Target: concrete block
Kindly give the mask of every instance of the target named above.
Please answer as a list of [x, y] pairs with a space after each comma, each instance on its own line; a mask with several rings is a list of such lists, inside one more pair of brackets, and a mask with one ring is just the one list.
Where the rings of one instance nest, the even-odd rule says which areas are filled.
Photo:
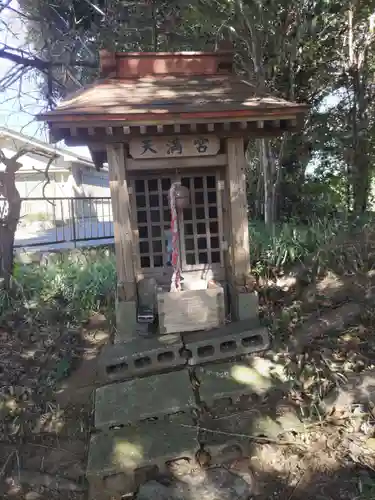
[[228, 324], [223, 327], [210, 331], [205, 331], [183, 335], [183, 339], [187, 350], [190, 351], [191, 355], [188, 361], [189, 365], [197, 365], [217, 360], [226, 359], [261, 351], [269, 348], [269, 337], [268, 330], [260, 326], [258, 321], [254, 322], [250, 322], [247, 320], [235, 322]]
[[244, 416], [239, 417], [236, 413], [236, 415], [223, 418], [211, 419], [211, 423], [205, 422], [201, 422], [198, 434], [198, 440], [201, 446], [205, 451], [209, 461], [208, 465], [212, 466], [219, 465], [241, 459], [249, 455], [250, 451], [250, 439], [247, 434], [240, 433], [246, 426], [238, 427], [240, 420], [244, 425]]
[[244, 320], [259, 320], [259, 302], [258, 295], [256, 291], [248, 292], [244, 289], [229, 285], [229, 292], [232, 316], [232, 319], [237, 321]]
[[274, 380], [261, 374], [257, 369], [252, 367], [245, 359], [237, 362], [214, 364], [196, 367], [194, 374], [199, 384], [199, 395], [202, 402], [209, 406], [217, 404], [222, 400], [235, 400], [247, 394], [252, 394], [260, 396], [265, 394], [274, 388]]
[[137, 305], [135, 301], [124, 301], [116, 300], [116, 326], [115, 343], [124, 342], [128, 341], [132, 339], [137, 338]]
[[100, 429], [110, 429], [151, 418], [160, 418], [164, 416], [183, 411], [189, 412], [195, 408], [195, 402], [188, 371], [183, 370], [178, 372], [173, 372], [139, 379], [135, 379], [124, 382], [101, 387], [96, 390], [95, 401], [95, 428]]
[[199, 422], [199, 426], [198, 441], [211, 456], [212, 462], [217, 464], [227, 460], [238, 459], [249, 454], [252, 448], [252, 437], [264, 437], [272, 439], [276, 439], [284, 433], [289, 431], [304, 432], [304, 425], [297, 416], [295, 411], [289, 407], [279, 409], [280, 414], [273, 417], [267, 415], [267, 404], [255, 406], [250, 410], [215, 419], [207, 417]]
[[183, 345], [180, 335], [175, 334], [146, 338], [134, 339], [125, 343], [109, 345], [105, 346], [102, 350], [99, 359], [99, 372], [102, 380], [106, 382], [129, 379], [133, 377], [184, 366], [188, 362], [182, 353]]
[[158, 421], [140, 423], [134, 426], [129, 426], [122, 429], [93, 435], [90, 440], [87, 469], [86, 473], [92, 492], [91, 499], [99, 499], [119, 498], [123, 495], [133, 493], [141, 483], [167, 471], [169, 462], [184, 458], [193, 462], [198, 448], [196, 427], [190, 426], [183, 426], [179, 422]]
[[255, 291], [249, 293], [237, 293], [238, 313], [238, 320], [252, 320], [259, 319], [259, 301], [257, 292]]
[[285, 408], [281, 415], [277, 415], [273, 417], [267, 415], [267, 405], [260, 405], [249, 410], [218, 418], [207, 418], [200, 421], [199, 442], [206, 446], [220, 444], [226, 444], [230, 441], [249, 442], [252, 436], [257, 437], [265, 436], [271, 439], [276, 439], [281, 434], [288, 431], [304, 431], [304, 425], [291, 408]]

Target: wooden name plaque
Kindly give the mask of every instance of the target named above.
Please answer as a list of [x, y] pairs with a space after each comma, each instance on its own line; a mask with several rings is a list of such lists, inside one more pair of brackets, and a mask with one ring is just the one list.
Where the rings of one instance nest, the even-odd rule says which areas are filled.
[[168, 158], [185, 157], [214, 156], [219, 152], [220, 146], [220, 141], [218, 137], [211, 135], [200, 135], [196, 135], [161, 137], [148, 137], [132, 138], [129, 143], [129, 148], [130, 156], [134, 159]]

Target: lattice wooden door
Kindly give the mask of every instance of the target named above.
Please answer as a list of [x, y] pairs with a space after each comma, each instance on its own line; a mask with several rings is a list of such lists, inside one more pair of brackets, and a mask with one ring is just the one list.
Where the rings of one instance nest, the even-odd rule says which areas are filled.
[[179, 223], [181, 258], [182, 267], [184, 271], [193, 271], [208, 268], [212, 269], [223, 267], [223, 244], [222, 183], [219, 172], [209, 171], [204, 173], [184, 175], [146, 175], [131, 182], [133, 204], [132, 208], [139, 234], [140, 267], [145, 270], [162, 268], [168, 261], [167, 243], [171, 216], [168, 201], [168, 191], [172, 182], [179, 181], [190, 190], [190, 206], [180, 214]]

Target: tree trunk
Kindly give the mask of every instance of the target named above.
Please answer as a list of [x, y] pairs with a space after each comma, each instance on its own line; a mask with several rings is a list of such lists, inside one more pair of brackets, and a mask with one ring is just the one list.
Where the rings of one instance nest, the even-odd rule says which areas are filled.
[[12, 270], [13, 272], [13, 264], [14, 260], [13, 256], [14, 238], [14, 233], [6, 226], [0, 226], [0, 283], [2, 283], [2, 287], [6, 289], [10, 289]]
[[259, 164], [258, 173], [257, 184], [256, 188], [256, 192], [255, 196], [256, 196], [255, 204], [256, 210], [255, 214], [257, 219], [261, 219], [263, 216], [263, 200], [264, 192], [262, 180], [263, 180], [262, 170], [262, 166], [260, 165]]
[[353, 207], [354, 213], [359, 214], [364, 213], [367, 208], [368, 197], [370, 188], [370, 162], [369, 147], [368, 124], [365, 95], [366, 91], [362, 82], [360, 72], [358, 68], [353, 68], [352, 72], [353, 78], [354, 101], [352, 111], [352, 121], [354, 162], [352, 180], [353, 202]]
[[[272, 176], [273, 180], [272, 185], [272, 222], [274, 223], [278, 220], [279, 208], [279, 199], [280, 189], [282, 177], [282, 172], [281, 161], [279, 161], [277, 166], [274, 156], [270, 156], [269, 160], [272, 166]], [[280, 158], [283, 151], [280, 149]]]
[[261, 169], [263, 173], [264, 189], [264, 218], [265, 224], [269, 226], [274, 224], [276, 220], [277, 208], [277, 200], [281, 179], [278, 175], [277, 167], [275, 159], [272, 154], [269, 141], [262, 139], [259, 142]]
[[266, 225], [272, 224], [272, 194], [270, 174], [270, 170], [269, 159], [267, 154], [267, 150], [266, 143], [264, 139], [260, 139], [258, 142], [259, 146], [259, 155], [261, 167], [261, 170], [263, 174], [264, 201], [264, 221]]
[[368, 75], [373, 73], [369, 71], [368, 50], [371, 37], [365, 45], [359, 50], [354, 49], [355, 40], [353, 30], [353, 24], [354, 16], [353, 5], [349, 5], [348, 14], [348, 37], [349, 59], [349, 73], [353, 90], [353, 104], [351, 110], [351, 115], [353, 154], [354, 159], [352, 177], [353, 207], [354, 213], [358, 215], [363, 213], [367, 210], [368, 197], [370, 189], [370, 170], [369, 131], [368, 104], [367, 87]]
[[16, 229], [19, 221], [21, 209], [21, 199], [15, 184], [15, 172], [5, 172], [0, 180], [2, 184], [1, 193], [4, 197], [8, 205], [8, 210], [0, 222], [0, 278], [5, 289], [9, 289], [11, 285], [11, 278], [13, 270], [14, 256], [14, 242]]
[[[354, 168], [355, 170], [353, 177], [353, 207], [354, 213], [359, 215], [364, 213], [367, 209], [368, 198], [370, 187], [370, 170], [369, 159], [368, 155], [366, 151], [361, 152], [362, 147], [358, 147], [359, 150], [356, 155], [356, 163]], [[363, 140], [358, 142], [364, 142]], [[366, 146], [365, 144], [362, 146]]]

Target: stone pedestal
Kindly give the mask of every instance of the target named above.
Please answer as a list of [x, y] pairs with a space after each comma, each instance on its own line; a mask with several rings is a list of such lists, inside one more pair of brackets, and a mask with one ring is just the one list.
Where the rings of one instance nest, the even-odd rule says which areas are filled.
[[259, 304], [258, 295], [256, 291], [247, 292], [240, 287], [230, 286], [230, 295], [231, 305], [232, 321], [251, 320], [259, 320]]
[[258, 296], [257, 292], [254, 291], [249, 293], [245, 293], [237, 292], [237, 312], [239, 321], [250, 319], [248, 320], [258, 319], [259, 315], [259, 303]]
[[116, 302], [116, 333], [114, 342], [117, 343], [126, 342], [133, 339], [137, 338], [137, 306], [136, 301], [124, 301], [118, 299]]
[[143, 378], [137, 378], [124, 382], [103, 386], [97, 389], [95, 395], [95, 415], [94, 424], [96, 429], [105, 430], [110, 430], [114, 428], [150, 418], [160, 418], [180, 412], [191, 412], [196, 406], [192, 390], [188, 370], [155, 375]]

